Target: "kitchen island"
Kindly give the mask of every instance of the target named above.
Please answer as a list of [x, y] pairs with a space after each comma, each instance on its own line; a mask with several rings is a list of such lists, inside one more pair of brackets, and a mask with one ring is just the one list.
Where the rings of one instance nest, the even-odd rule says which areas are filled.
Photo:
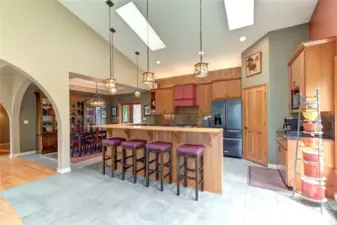
[[[223, 129], [213, 128], [184, 127], [168, 126], [142, 126], [118, 124], [110, 124], [106, 125], [100, 125], [95, 127], [106, 129], [107, 133], [107, 137], [120, 137], [128, 139], [140, 139], [147, 140], [147, 142], [160, 141], [170, 142], [173, 146], [172, 151], [172, 161], [173, 183], [176, 183], [176, 148], [184, 144], [199, 144], [204, 145], [205, 149], [204, 154], [204, 190], [209, 192], [218, 194], [222, 193], [223, 183]], [[187, 162], [189, 168], [194, 168], [194, 159]], [[188, 187], [194, 187], [194, 181], [188, 181]], [[151, 174], [150, 178], [155, 180], [155, 174]], [[142, 164], [138, 163], [136, 168], [141, 168]], [[194, 176], [193, 172], [189, 172], [188, 176]], [[118, 165], [118, 169], [121, 170], [121, 165]], [[164, 158], [165, 163], [169, 158]], [[108, 150], [108, 154], [111, 154], [111, 150]], [[143, 156], [139, 153], [139, 157]], [[109, 165], [109, 160], [108, 159], [107, 164]], [[166, 174], [167, 170], [163, 173]], [[150, 155], [150, 161], [152, 158]]]

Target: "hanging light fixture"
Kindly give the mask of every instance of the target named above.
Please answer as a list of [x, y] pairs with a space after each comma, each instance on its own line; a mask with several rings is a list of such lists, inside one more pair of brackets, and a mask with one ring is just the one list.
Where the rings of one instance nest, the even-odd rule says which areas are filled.
[[137, 80], [137, 84], [136, 88], [137, 87], [135, 92], [134, 94], [136, 98], [137, 96], [137, 98], [141, 96], [141, 93], [138, 88], [138, 84], [139, 70], [138, 58], [140, 54], [138, 51], [134, 53], [136, 54], [137, 67], [137, 74], [136, 72]]
[[143, 73], [143, 83], [146, 84], [151, 84], [155, 83], [154, 77], [154, 73], [149, 71], [149, 4], [148, 0], [146, 2], [147, 22], [148, 20], [147, 27], [147, 71]]
[[203, 52], [202, 35], [202, 0], [200, 0], [200, 49], [199, 53], [200, 57], [200, 62], [196, 64], [195, 63], [195, 67], [194, 76], [199, 78], [208, 76], [208, 63], [206, 63], [202, 61], [203, 57]]
[[110, 72], [110, 76], [109, 78], [105, 80], [105, 86], [111, 94], [113, 94], [117, 92], [116, 84], [116, 80], [114, 77], [114, 70], [113, 63], [114, 57], [113, 35], [116, 32], [114, 28], [111, 27], [111, 9], [114, 5], [112, 1], [110, 0], [106, 1], [107, 6], [108, 4], [109, 10], [109, 45], [110, 59], [109, 63], [110, 67], [109, 68]]
[[97, 81], [96, 84], [96, 93], [93, 98], [89, 101], [89, 104], [93, 107], [101, 107], [105, 105], [105, 101], [100, 98], [98, 94], [98, 90]]

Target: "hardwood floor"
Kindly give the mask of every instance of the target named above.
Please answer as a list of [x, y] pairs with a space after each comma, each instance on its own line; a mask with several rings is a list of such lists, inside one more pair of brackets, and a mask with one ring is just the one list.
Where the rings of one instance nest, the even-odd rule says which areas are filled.
[[22, 225], [22, 221], [20, 216], [18, 214], [11, 206], [8, 202], [7, 200], [0, 198], [0, 220], [2, 225]]
[[0, 156], [0, 192], [5, 190], [11, 188], [26, 184], [33, 181], [47, 177], [51, 175], [56, 174], [56, 171], [52, 169], [43, 166], [23, 159], [14, 157], [11, 159], [7, 156]]

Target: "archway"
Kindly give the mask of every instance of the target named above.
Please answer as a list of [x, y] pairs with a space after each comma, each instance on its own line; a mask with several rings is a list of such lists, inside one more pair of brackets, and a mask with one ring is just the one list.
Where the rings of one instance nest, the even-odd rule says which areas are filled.
[[0, 103], [0, 156], [9, 156], [10, 150], [10, 119], [6, 110], [4, 106]]
[[[57, 123], [57, 135], [60, 137], [57, 139], [58, 159], [58, 165], [57, 172], [62, 173], [71, 172], [70, 166], [69, 147], [65, 148], [64, 146], [69, 146], [69, 135], [66, 134], [69, 133], [69, 127], [67, 130], [67, 126], [69, 126], [69, 120], [64, 116], [61, 117], [59, 112], [60, 106], [63, 110], [69, 108], [69, 104], [67, 104], [64, 100], [62, 105], [59, 100], [57, 104], [54, 100], [55, 91], [53, 97], [47, 89], [48, 85], [42, 85], [30, 75], [23, 71], [19, 68], [5, 61], [1, 60], [1, 61], [11, 68], [17, 71], [24, 78], [12, 78], [9, 76], [3, 76], [2, 83], [9, 83], [12, 85], [6, 90], [2, 90], [2, 97], [1, 99], [8, 110], [7, 111], [10, 118], [10, 136], [11, 134], [10, 143], [10, 151], [11, 155], [16, 154], [20, 152], [20, 125], [22, 125], [24, 121], [20, 121], [20, 110], [23, 97], [30, 83], [34, 83], [45, 95], [50, 101], [50, 105], [53, 107]], [[68, 91], [68, 82], [63, 85], [67, 86]], [[7, 89], [6, 85], [1, 89]]]

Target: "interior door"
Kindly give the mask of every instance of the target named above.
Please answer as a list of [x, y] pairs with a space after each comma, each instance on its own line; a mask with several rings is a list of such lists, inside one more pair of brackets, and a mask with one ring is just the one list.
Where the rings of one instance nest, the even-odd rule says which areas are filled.
[[260, 86], [256, 86], [249, 88], [244, 89], [243, 103], [244, 113], [244, 158], [259, 164], [266, 165], [268, 164], [267, 123], [267, 85], [262, 85]]

